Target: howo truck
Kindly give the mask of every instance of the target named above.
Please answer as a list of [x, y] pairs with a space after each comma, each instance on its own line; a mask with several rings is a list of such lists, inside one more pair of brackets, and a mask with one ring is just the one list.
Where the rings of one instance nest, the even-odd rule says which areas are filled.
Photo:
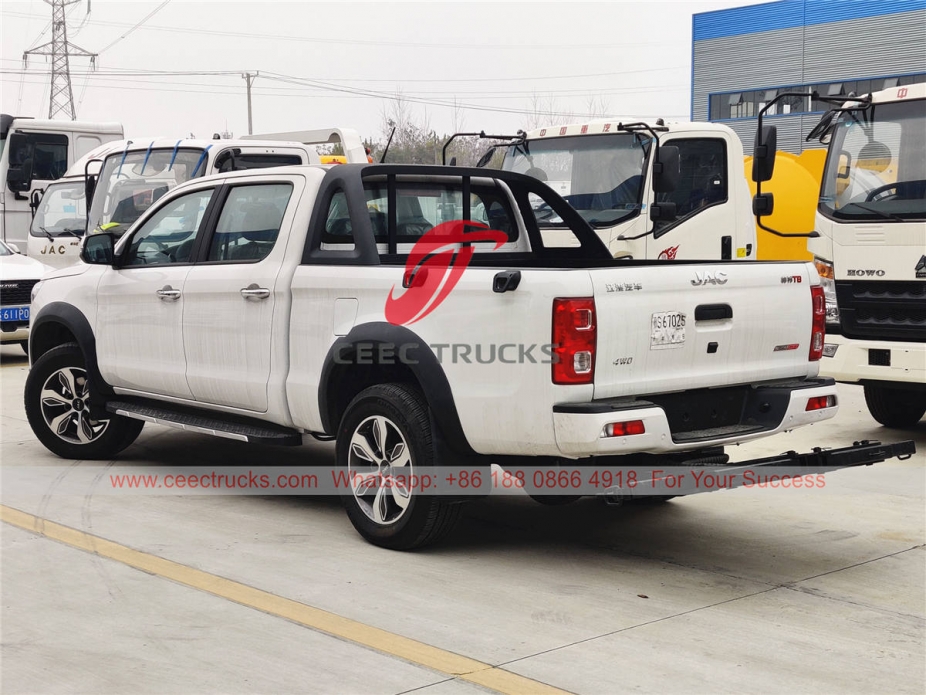
[[[810, 135], [830, 144], [815, 219], [815, 231], [807, 246], [823, 283], [826, 299], [827, 335], [820, 372], [841, 382], [862, 384], [869, 413], [884, 426], [901, 428], [916, 425], [926, 412], [926, 84], [900, 86], [848, 100], [826, 114]], [[759, 147], [768, 146], [768, 131], [756, 139]]]

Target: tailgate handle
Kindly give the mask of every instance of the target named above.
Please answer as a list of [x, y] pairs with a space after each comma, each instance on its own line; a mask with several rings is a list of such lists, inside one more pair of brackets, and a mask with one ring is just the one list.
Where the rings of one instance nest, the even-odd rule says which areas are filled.
[[521, 274], [519, 270], [506, 270], [498, 273], [494, 276], [493, 283], [493, 291], [496, 293], [503, 293], [516, 290], [521, 280]]
[[695, 320], [700, 321], [732, 319], [733, 315], [732, 308], [727, 304], [705, 304], [703, 305], [698, 305], [695, 310]]

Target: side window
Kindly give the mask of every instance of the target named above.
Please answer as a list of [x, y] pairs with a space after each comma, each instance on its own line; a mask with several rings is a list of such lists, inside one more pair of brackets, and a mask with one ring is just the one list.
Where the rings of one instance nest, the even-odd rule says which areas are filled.
[[12, 177], [8, 177], [8, 184], [11, 191], [24, 192], [29, 190], [33, 180], [55, 180], [64, 175], [68, 166], [68, 136], [60, 134], [45, 134], [13, 133], [9, 139], [9, 172], [19, 172]]
[[123, 266], [144, 266], [188, 263], [190, 258], [195, 238], [213, 193], [213, 188], [188, 194], [170, 202], [154, 214], [134, 235], [127, 250]]
[[271, 251], [278, 236], [283, 218], [291, 196], [293, 188], [290, 183], [235, 186], [231, 189], [225, 202], [214, 234], [211, 240], [207, 261], [234, 262], [256, 262], [266, 257]]
[[671, 192], [657, 194], [657, 202], [675, 202], [678, 216], [672, 221], [660, 221], [655, 223], [656, 235], [685, 218], [692, 216], [703, 208], [727, 200], [728, 176], [726, 161], [726, 148], [723, 140], [714, 138], [695, 138], [691, 139], [674, 139], [666, 142], [667, 145], [678, 146], [680, 155], [680, 175], [679, 182], [675, 190]]

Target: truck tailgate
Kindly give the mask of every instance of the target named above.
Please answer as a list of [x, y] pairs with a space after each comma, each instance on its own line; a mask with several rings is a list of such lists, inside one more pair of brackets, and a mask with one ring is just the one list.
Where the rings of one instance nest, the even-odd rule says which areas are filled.
[[666, 263], [657, 267], [590, 269], [598, 323], [594, 391], [595, 399], [632, 395], [649, 394], [817, 375], [817, 363], [808, 360], [812, 327], [811, 283], [820, 282], [810, 263], [776, 263], [686, 264]]

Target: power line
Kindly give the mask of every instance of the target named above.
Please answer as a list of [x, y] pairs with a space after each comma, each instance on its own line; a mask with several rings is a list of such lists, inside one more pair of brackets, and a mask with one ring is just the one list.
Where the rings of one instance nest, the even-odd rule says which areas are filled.
[[145, 22], [156, 14], [166, 6], [172, 0], [166, 0], [153, 10], [141, 20], [133, 26], [127, 31], [98, 52], [102, 53], [110, 48], [124, 39], [136, 30], [140, 28]]

